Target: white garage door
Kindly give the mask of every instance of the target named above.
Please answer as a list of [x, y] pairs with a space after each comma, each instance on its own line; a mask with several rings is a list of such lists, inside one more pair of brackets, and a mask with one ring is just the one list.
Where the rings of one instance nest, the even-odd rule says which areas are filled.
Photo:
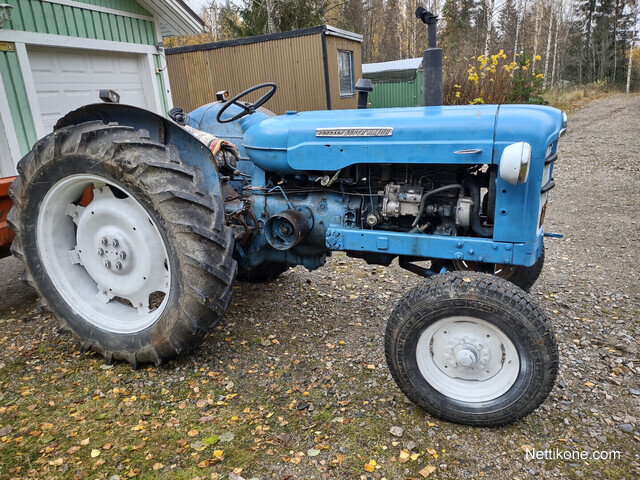
[[32, 47], [27, 49], [43, 124], [46, 133], [51, 132], [58, 119], [67, 113], [83, 105], [100, 102], [98, 95], [99, 89], [112, 89], [120, 94], [121, 103], [147, 108], [151, 107], [151, 102], [143, 87], [143, 55], [73, 49]]

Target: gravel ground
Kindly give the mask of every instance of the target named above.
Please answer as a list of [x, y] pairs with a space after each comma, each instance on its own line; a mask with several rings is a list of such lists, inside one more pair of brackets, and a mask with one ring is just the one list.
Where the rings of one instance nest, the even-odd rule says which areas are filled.
[[[208, 472], [180, 478], [226, 478], [234, 467], [245, 478], [424, 478], [426, 465], [435, 467], [429, 478], [597, 478], [634, 479], [640, 476], [640, 351], [637, 341], [640, 328], [639, 250], [640, 169], [637, 158], [640, 147], [640, 97], [619, 95], [596, 101], [569, 115], [569, 133], [562, 139], [554, 175], [557, 187], [552, 191], [546, 217], [546, 230], [564, 234], [563, 240], [547, 239], [546, 267], [531, 293], [552, 320], [558, 337], [561, 364], [557, 384], [546, 402], [527, 418], [501, 429], [470, 428], [438, 421], [409, 403], [391, 380], [384, 361], [383, 335], [386, 321], [395, 301], [420, 279], [394, 265], [388, 268], [370, 266], [340, 254], [333, 257], [323, 269], [312, 273], [296, 267], [265, 286], [238, 283], [232, 305], [219, 329], [196, 351], [148, 374], [169, 390], [207, 368], [217, 368], [225, 378], [224, 389], [236, 393], [227, 400], [239, 411], [272, 411], [255, 430], [236, 428], [227, 459]], [[66, 364], [99, 371], [100, 358], [75, 352], [73, 342], [55, 332], [53, 320], [37, 315], [32, 293], [15, 278], [13, 258], [0, 262], [3, 273], [13, 272], [2, 287], [0, 310], [0, 375], [4, 388], [22, 389], [19, 374], [6, 374], [17, 354], [37, 338], [40, 353], [52, 348], [51, 357], [39, 355], [44, 363], [68, 354]], [[158, 472], [138, 472], [144, 478], [173, 478], [172, 470], [190, 468], [188, 455], [175, 454]], [[526, 460], [525, 449], [550, 450], [553, 458]], [[233, 453], [233, 443], [254, 453], [245, 458]], [[95, 476], [108, 479], [116, 470], [94, 470]], [[1, 407], [20, 403], [0, 393]], [[124, 364], [113, 367], [124, 377], [133, 375]], [[145, 393], [145, 386], [132, 383], [133, 392]], [[402, 450], [417, 454], [404, 462]], [[16, 302], [16, 291], [26, 296], [19, 306]], [[8, 423], [0, 417], [0, 428]], [[193, 423], [201, 416], [195, 411]]]

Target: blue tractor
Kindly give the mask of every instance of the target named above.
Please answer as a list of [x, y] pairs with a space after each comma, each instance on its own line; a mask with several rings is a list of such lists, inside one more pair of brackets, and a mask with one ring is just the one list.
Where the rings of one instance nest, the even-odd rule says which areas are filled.
[[[397, 109], [364, 109], [274, 114], [260, 107], [277, 91], [274, 84], [262, 84], [227, 100], [222, 92], [219, 100], [187, 114], [174, 109], [171, 120], [135, 107], [111, 103], [92, 104], [70, 113], [18, 163], [19, 176], [10, 189], [14, 205], [7, 220], [16, 234], [11, 252], [25, 263], [26, 277], [39, 293], [42, 305], [80, 338], [84, 349], [94, 349], [108, 362], [124, 359], [134, 367], [151, 361], [157, 365], [202, 342], [229, 307], [235, 277], [249, 281], [268, 281], [296, 264], [311, 270], [321, 267], [333, 252], [341, 251], [370, 263], [388, 266], [397, 257], [399, 265], [426, 278], [397, 303], [386, 328], [385, 350], [389, 368], [400, 389], [421, 408], [440, 418], [465, 424], [490, 426], [509, 423], [535, 410], [551, 392], [558, 367], [557, 348], [549, 319], [526, 292], [541, 272], [544, 255], [544, 216], [559, 139], [566, 127], [566, 115], [552, 107], [520, 105], [433, 106]], [[252, 104], [241, 100], [259, 87], [268, 91]]]

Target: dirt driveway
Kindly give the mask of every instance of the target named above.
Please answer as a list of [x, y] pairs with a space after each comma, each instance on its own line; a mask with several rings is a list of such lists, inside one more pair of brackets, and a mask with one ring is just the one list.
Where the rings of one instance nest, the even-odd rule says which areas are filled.
[[[435, 467], [429, 478], [587, 478], [640, 479], [640, 247], [640, 96], [618, 95], [595, 102], [569, 115], [569, 133], [562, 139], [554, 175], [556, 184], [547, 213], [545, 230], [565, 234], [562, 240], [547, 239], [547, 264], [532, 294], [555, 324], [562, 362], [557, 384], [548, 400], [528, 418], [502, 429], [470, 428], [438, 421], [409, 404], [391, 380], [384, 362], [383, 335], [386, 319], [395, 301], [420, 279], [394, 265], [386, 270], [338, 254], [320, 271], [291, 270], [269, 285], [237, 285], [233, 304], [219, 329], [196, 351], [160, 368], [151, 367], [132, 372], [127, 365], [104, 366], [97, 355], [80, 353], [73, 339], [57, 332], [55, 320], [36, 312], [33, 294], [19, 280], [15, 259], [0, 260], [4, 280], [0, 289], [0, 478], [230, 478], [232, 471], [245, 478], [309, 479], [314, 478], [422, 478]], [[546, 458], [526, 460], [525, 449], [541, 450]]]

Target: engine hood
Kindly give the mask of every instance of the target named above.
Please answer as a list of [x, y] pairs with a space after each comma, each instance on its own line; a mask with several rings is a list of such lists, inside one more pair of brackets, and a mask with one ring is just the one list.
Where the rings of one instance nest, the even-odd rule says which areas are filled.
[[435, 162], [446, 164], [465, 164], [492, 163], [494, 135], [498, 108], [495, 104], [474, 106], [455, 106], [321, 111], [294, 113], [266, 119], [257, 122], [249, 116], [242, 120], [244, 135], [243, 146], [251, 160], [264, 170], [283, 174], [307, 171], [335, 171], [353, 164], [364, 163], [397, 163], [420, 164]]

